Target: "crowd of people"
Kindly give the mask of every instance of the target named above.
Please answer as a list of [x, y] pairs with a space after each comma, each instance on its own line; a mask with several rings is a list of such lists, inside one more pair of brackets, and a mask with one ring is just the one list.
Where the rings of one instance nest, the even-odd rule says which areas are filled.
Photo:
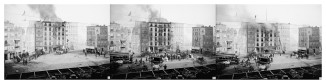
[[[155, 53], [156, 54], [151, 54], [145, 55], [141, 58], [132, 60], [132, 62], [130, 63], [143, 67], [140, 69], [134, 69], [136, 68], [129, 65], [128, 67], [128, 71], [130, 72], [147, 71], [149, 69], [156, 70], [160, 70], [160, 68], [167, 69], [168, 66], [166, 64], [164, 65], [160, 63], [156, 63], [154, 60], [154, 58], [159, 59], [161, 59], [162, 62], [175, 61], [180, 61], [184, 59], [194, 58], [194, 56], [190, 54], [184, 53]], [[155, 61], [159, 61], [161, 60], [157, 60]], [[151, 68], [148, 67], [151, 66]]]
[[22, 62], [24, 64], [22, 65], [27, 65], [28, 63], [28, 61], [30, 61], [39, 57], [39, 56], [44, 54], [43, 50], [36, 50], [34, 54], [30, 54], [30, 53], [25, 51], [24, 49], [23, 52], [18, 52], [15, 54], [13, 54], [13, 59], [12, 60], [16, 63], [18, 63]]
[[[102, 48], [100, 49], [101, 48], [96, 48], [94, 49], [83, 49], [83, 53], [84, 53], [86, 57], [88, 54], [95, 54], [96, 57], [103, 55], [105, 57], [108, 52], [106, 51]], [[87, 50], [92, 50], [90, 51]]]

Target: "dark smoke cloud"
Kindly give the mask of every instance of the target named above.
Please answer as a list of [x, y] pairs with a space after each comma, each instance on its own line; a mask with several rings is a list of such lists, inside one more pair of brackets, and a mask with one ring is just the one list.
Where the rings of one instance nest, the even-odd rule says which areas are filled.
[[163, 22], [167, 22], [167, 20], [163, 18], [161, 18], [159, 14], [159, 10], [155, 9], [152, 5], [140, 4], [135, 5], [133, 4], [127, 4], [129, 5], [121, 4], [113, 4], [111, 5], [110, 6], [110, 21], [112, 21], [116, 22], [120, 24], [136, 24], [133, 22], [138, 21], [153, 21], [157, 22], [158, 21]]
[[58, 17], [57, 16], [55, 12], [55, 7], [53, 5], [49, 4], [30, 4], [32, 5], [28, 5], [32, 10], [38, 12], [40, 14], [40, 18], [43, 20], [50, 21], [63, 21]]
[[250, 15], [246, 8], [246, 6], [242, 5], [233, 5], [220, 4], [216, 5], [216, 21], [219, 22], [234, 22], [238, 21], [245, 22], [249, 22], [254, 21], [254, 19], [255, 15]]
[[163, 18], [159, 15], [159, 11], [158, 10], [153, 8], [152, 5], [139, 5], [142, 10], [149, 13], [148, 20], [150, 22], [159, 22], [157, 21], [163, 22], [167, 22], [167, 19]]

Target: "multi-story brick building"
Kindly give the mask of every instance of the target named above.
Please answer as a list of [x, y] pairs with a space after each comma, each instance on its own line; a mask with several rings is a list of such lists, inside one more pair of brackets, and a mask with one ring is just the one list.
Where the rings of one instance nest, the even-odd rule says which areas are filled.
[[279, 33], [277, 29], [277, 24], [271, 23], [254, 23], [246, 22], [244, 27], [246, 28], [247, 32], [247, 51], [248, 53], [252, 52], [263, 53], [271, 53], [275, 52], [280, 51], [280, 44]]
[[306, 27], [300, 27], [299, 30], [299, 47], [305, 49], [307, 49], [309, 54], [318, 53], [320, 52], [321, 48], [320, 32], [320, 31], [319, 27], [313, 27], [310, 26]]
[[184, 51], [186, 50], [184, 40], [185, 36], [184, 38], [184, 24], [182, 23], [171, 23], [171, 29], [173, 37], [172, 38], [171, 45], [172, 43], [171, 47], [172, 51]]
[[61, 22], [43, 21], [36, 21], [34, 25], [35, 29], [35, 49], [42, 49], [46, 52], [53, 52], [59, 48], [63, 48], [67, 47], [67, 43], [66, 32], [65, 27], [66, 29], [66, 22]]
[[25, 32], [25, 31], [22, 27], [18, 27], [16, 26], [12, 23], [8, 21], [5, 21], [4, 24], [5, 28], [4, 26], [4, 36], [5, 50], [7, 51], [16, 52], [20, 52], [22, 51], [23, 43], [23, 36]]
[[22, 48], [24, 47], [24, 37], [25, 31], [22, 27], [18, 27], [16, 26], [12, 23], [8, 21], [5, 21], [4, 24], [4, 41], [5, 59], [6, 60], [12, 59], [14, 54], [17, 54], [18, 52], [22, 52], [26, 49]]
[[202, 26], [198, 27], [193, 27], [193, 31], [192, 42], [193, 49], [198, 49], [202, 52], [209, 51], [209, 52], [213, 52], [214, 51], [213, 47], [214, 49], [213, 36], [213, 27], [209, 26]]
[[291, 39], [290, 41], [291, 35], [290, 37], [291, 32], [290, 34], [291, 30], [290, 28], [291, 24], [289, 23], [277, 23], [278, 31], [279, 31], [280, 45], [280, 50], [285, 51], [283, 52], [288, 52], [293, 51], [291, 44], [293, 43]]
[[[175, 52], [178, 50], [185, 50], [185, 48], [183, 48], [184, 44], [184, 37], [183, 33], [184, 29], [184, 24], [180, 23], [166, 22], [167, 21], [161, 22], [152, 22], [138, 21], [140, 22], [136, 22], [136, 25], [133, 33], [136, 35], [138, 34], [137, 31], [139, 28], [139, 44], [141, 52], [149, 51], [150, 52], [164, 52], [162, 51], [171, 52]], [[134, 39], [137, 39], [133, 37], [131, 37]]]
[[131, 35], [131, 31], [126, 27], [124, 27], [117, 23], [113, 22], [111, 22], [110, 25], [110, 31], [109, 38], [110, 50], [122, 52], [129, 52], [130, 49], [129, 48], [130, 43], [129, 42], [130, 40], [129, 36]]
[[146, 27], [142, 27], [141, 30], [140, 40], [141, 44], [141, 50], [144, 51], [156, 52], [169, 51], [171, 50], [172, 35], [171, 26], [171, 22], [146, 22], [148, 23], [144, 23], [148, 26]]
[[87, 26], [87, 46], [89, 46], [99, 49], [108, 50], [108, 26], [102, 25], [104, 26], [98, 25], [94, 26]]
[[241, 28], [241, 23], [233, 22], [224, 22], [222, 23], [218, 23], [214, 29], [214, 41], [215, 45], [214, 46], [217, 52], [227, 53], [231, 53], [234, 54], [239, 53], [239, 51], [238, 44], [241, 42], [236, 40], [238, 40], [237, 35], [238, 37], [238, 29]]
[[65, 25], [66, 32], [67, 44], [67, 48], [69, 48], [71, 50], [78, 50], [78, 45], [79, 47], [78, 42], [79, 44], [78, 36], [79, 38], [78, 29], [79, 27], [80, 29], [79, 24], [80, 23], [74, 22], [66, 22], [66, 27]]

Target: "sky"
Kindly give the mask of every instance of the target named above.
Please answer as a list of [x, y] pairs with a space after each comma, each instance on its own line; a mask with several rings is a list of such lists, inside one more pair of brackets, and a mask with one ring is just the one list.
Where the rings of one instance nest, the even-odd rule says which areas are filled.
[[[109, 25], [110, 19], [110, 5], [107, 4], [105, 5], [98, 4], [94, 5], [85, 5], [87, 4], [79, 5], [73, 5], [69, 4], [59, 5], [53, 4], [56, 15], [64, 21], [72, 22], [76, 22], [92, 24], [97, 24], [101, 25], [106, 24], [104, 25]], [[6, 4], [5, 7], [5, 20], [8, 20], [16, 24], [16, 25], [25, 26], [27, 22], [25, 21], [36, 20], [40, 20], [40, 16], [38, 12], [32, 10], [28, 5], [24, 4]], [[25, 11], [25, 15], [24, 13]]]
[[[184, 29], [185, 33], [184, 33], [186, 41], [191, 43], [192, 35], [192, 28], [198, 24], [207, 26], [210, 25], [215, 25], [216, 22], [231, 21], [253, 21], [256, 15], [256, 21], [268, 21], [273, 22], [288, 23], [300, 25], [319, 26], [322, 24], [321, 19], [321, 5], [309, 4], [280, 4], [276, 5], [270, 4], [220, 4], [216, 5], [212, 4], [169, 4], [153, 4], [149, 5], [143, 4], [121, 4], [123, 5], [115, 4], [96, 4], [92, 5], [86, 4], [75, 5], [69, 4], [59, 4], [61, 5], [54, 4], [54, 11], [57, 17], [61, 18], [64, 21], [73, 22], [77, 22], [90, 24], [109, 25], [109, 22], [115, 21], [123, 26], [128, 27], [133, 27], [135, 21], [148, 21], [149, 16], [153, 13], [155, 13], [157, 17], [165, 18], [170, 22], [182, 23], [186, 24]], [[33, 20], [40, 20], [40, 16], [39, 13], [31, 9], [28, 5], [24, 4], [15, 5], [11, 5], [5, 4], [5, 20], [8, 20], [19, 26], [28, 26], [28, 21]]]
[[[256, 15], [256, 20], [258, 21], [268, 21], [273, 22], [288, 23], [300, 25], [319, 26], [323, 25], [322, 24], [321, 5], [319, 4], [280, 4], [276, 5], [270, 4], [242, 4], [240, 5], [229, 4], [225, 5], [217, 5], [217, 10], [216, 8], [217, 14], [217, 21], [239, 20], [244, 20], [248, 21], [248, 19], [254, 19]], [[267, 20], [266, 19], [267, 16]]]
[[127, 25], [131, 24], [131, 26], [134, 21], [147, 21], [150, 15], [150, 11], [146, 9], [152, 10], [157, 12], [157, 17], [165, 18], [166, 19], [170, 22], [184, 23], [198, 25], [196, 24], [207, 25], [214, 25], [215, 23], [215, 19], [214, 21], [215, 15], [215, 5], [193, 5], [189, 4], [185, 5], [179, 4], [164, 4], [166, 5], [158, 4], [153, 4], [149, 5], [143, 4], [112, 4], [111, 7], [111, 21], [113, 21], [119, 23], [123, 25]]
[[172, 5], [154, 5], [153, 7], [158, 10], [161, 11], [161, 17], [167, 18], [168, 20], [172, 22], [176, 22], [190, 24], [195, 24], [195, 25], [199, 24], [207, 26], [209, 25], [213, 25], [215, 24], [215, 20], [212, 18], [215, 18], [215, 5], [203, 4], [205, 5], [186, 5], [174, 4]]

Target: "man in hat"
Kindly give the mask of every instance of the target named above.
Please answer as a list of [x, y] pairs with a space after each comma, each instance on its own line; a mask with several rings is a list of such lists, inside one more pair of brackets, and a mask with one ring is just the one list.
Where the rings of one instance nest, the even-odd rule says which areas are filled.
[[163, 66], [165, 71], [167, 69], [167, 65], [166, 64]]

